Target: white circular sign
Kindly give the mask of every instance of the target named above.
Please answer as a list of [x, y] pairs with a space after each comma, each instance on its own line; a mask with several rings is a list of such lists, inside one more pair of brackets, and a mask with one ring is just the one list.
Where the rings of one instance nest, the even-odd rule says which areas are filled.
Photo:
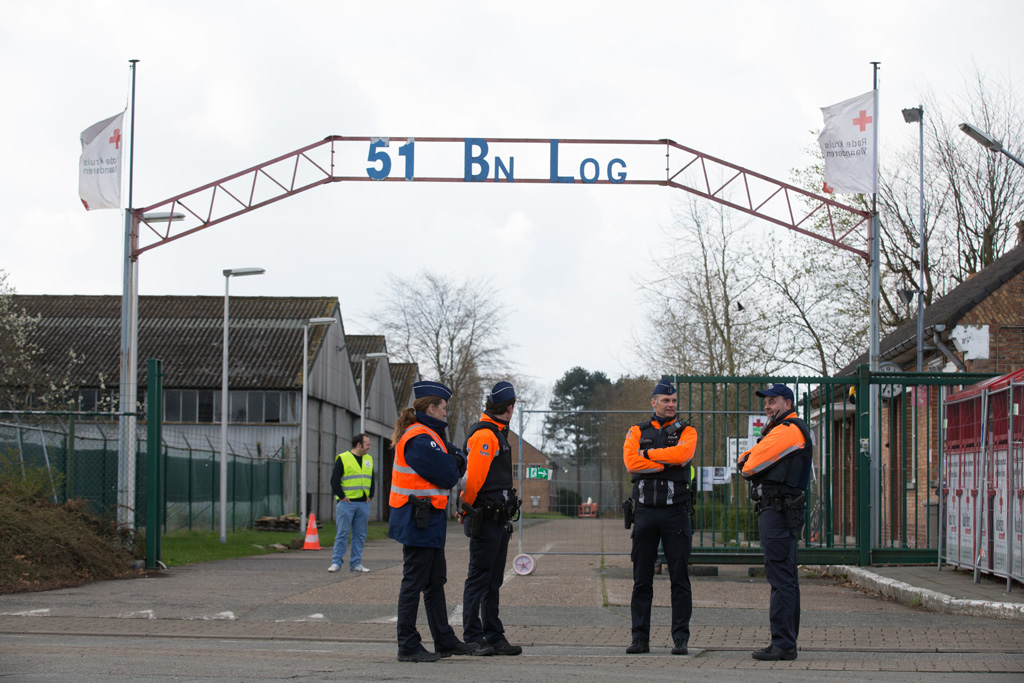
[[529, 575], [535, 570], [535, 561], [529, 554], [518, 554], [513, 560], [513, 568], [517, 575]]

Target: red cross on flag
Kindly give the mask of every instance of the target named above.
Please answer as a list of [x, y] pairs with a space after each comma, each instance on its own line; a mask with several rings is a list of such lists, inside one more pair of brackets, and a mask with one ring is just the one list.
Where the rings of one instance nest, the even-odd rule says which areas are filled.
[[824, 126], [818, 138], [824, 160], [824, 185], [830, 190], [837, 193], [872, 193], [876, 191], [877, 183], [875, 141], [877, 125], [877, 91], [873, 91], [831, 106], [821, 108], [824, 119]]
[[110, 208], [121, 209], [121, 189], [122, 125], [124, 112], [121, 113], [92, 125], [81, 133], [82, 153], [80, 157], [80, 171], [79, 192], [81, 201], [87, 210]]

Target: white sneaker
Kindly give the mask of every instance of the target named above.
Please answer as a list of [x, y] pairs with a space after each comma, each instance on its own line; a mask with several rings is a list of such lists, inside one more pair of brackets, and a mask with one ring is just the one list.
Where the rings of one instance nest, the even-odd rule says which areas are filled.
[[331, 573], [334, 573], [340, 570], [341, 567], [342, 566], [336, 563], [332, 563], [330, 567], [329, 567], [327, 571]]
[[361, 564], [350, 567], [350, 572], [357, 573], [368, 573], [371, 571]]

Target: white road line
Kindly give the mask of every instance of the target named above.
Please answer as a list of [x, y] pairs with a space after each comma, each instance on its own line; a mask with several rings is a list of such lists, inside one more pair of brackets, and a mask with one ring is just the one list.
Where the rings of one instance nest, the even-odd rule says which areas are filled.
[[39, 609], [27, 611], [19, 612], [10, 612], [0, 613], [0, 615], [5, 616], [42, 616], [48, 614], [50, 611], [49, 607], [44, 609]]

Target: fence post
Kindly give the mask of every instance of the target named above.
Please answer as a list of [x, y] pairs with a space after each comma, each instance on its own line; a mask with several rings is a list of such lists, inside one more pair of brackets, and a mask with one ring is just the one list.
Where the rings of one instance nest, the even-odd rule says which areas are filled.
[[870, 566], [871, 534], [871, 516], [872, 512], [870, 502], [872, 498], [871, 485], [870, 436], [870, 365], [863, 364], [858, 367], [856, 397], [857, 402], [859, 455], [855, 461], [856, 485], [855, 489], [856, 525], [856, 535], [860, 566]]
[[146, 527], [146, 569], [155, 569], [160, 561], [160, 520], [159, 516], [160, 484], [160, 455], [162, 438], [162, 362], [158, 359], [148, 359], [147, 376], [147, 456], [147, 504]]
[[75, 435], [75, 417], [72, 413], [69, 417], [68, 433], [67, 438], [65, 470], [65, 501], [69, 500], [73, 498], [74, 484], [74, 457], [75, 447], [74, 443]]

